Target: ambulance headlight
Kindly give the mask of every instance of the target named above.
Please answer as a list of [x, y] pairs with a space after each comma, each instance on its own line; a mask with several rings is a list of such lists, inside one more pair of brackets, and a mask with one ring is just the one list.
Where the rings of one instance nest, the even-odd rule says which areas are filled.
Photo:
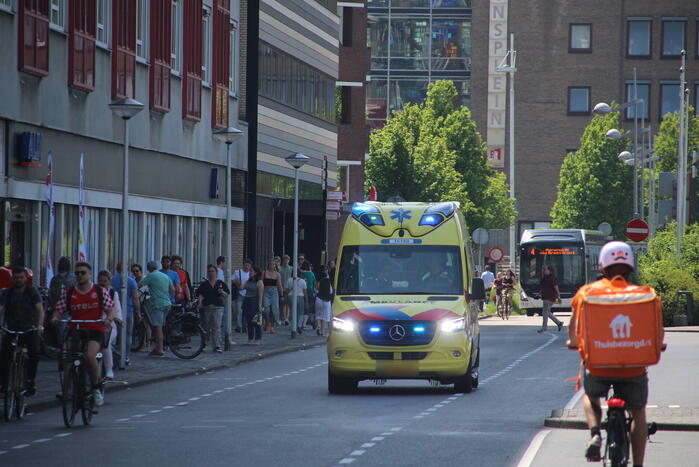
[[440, 327], [442, 332], [455, 332], [460, 331], [465, 329], [466, 325], [465, 318], [462, 317], [454, 319], [450, 319], [441, 321]]
[[348, 332], [353, 332], [355, 327], [354, 322], [350, 320], [342, 319], [334, 316], [332, 324], [334, 330]]

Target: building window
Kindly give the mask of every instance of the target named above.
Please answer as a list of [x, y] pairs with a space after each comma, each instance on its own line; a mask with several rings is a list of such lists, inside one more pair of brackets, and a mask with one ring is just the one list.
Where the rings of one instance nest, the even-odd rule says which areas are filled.
[[346, 47], [351, 47], [353, 42], [354, 22], [354, 12], [355, 8], [351, 7], [342, 7], [342, 29], [341, 33], [342, 41], [342, 45]]
[[46, 76], [49, 71], [48, 59], [49, 41], [48, 31], [49, 27], [49, 0], [24, 0], [18, 6], [19, 17], [18, 36], [19, 49], [18, 60], [19, 70], [39, 76]]
[[88, 0], [70, 0], [70, 12], [68, 46], [69, 52], [68, 58], [69, 78], [69, 86], [88, 91], [94, 90], [95, 80], [95, 60], [96, 20], [95, 3]]
[[65, 0], [50, 0], [50, 24], [52, 28], [57, 30], [64, 31], [66, 24], [66, 17], [65, 13], [66, 11]]
[[569, 37], [569, 53], [592, 53], [592, 24], [570, 24]]
[[233, 22], [231, 23], [230, 38], [230, 63], [229, 86], [229, 92], [235, 96], [238, 94], [238, 78], [239, 74], [238, 70], [239, 64], [239, 44], [237, 23]]
[[171, 38], [170, 61], [171, 71], [176, 74], [179, 74], [181, 70], [182, 44], [182, 0], [172, 0], [171, 7]]
[[351, 124], [351, 116], [352, 110], [351, 105], [352, 87], [346, 86], [338, 88], [340, 96], [339, 103], [341, 108], [337, 109], [339, 123], [344, 124]]
[[228, 126], [229, 117], [228, 100], [230, 80], [231, 40], [230, 0], [215, 0], [213, 8], [212, 74], [212, 128], [223, 128]]
[[686, 36], [685, 32], [686, 28], [686, 19], [663, 19], [662, 24], [662, 57], [677, 57], [681, 56], [681, 51], [686, 49]]
[[[637, 97], [643, 101], [642, 105], [638, 107], [639, 111], [638, 117], [640, 118], [649, 119], [650, 113], [650, 93], [651, 81], [637, 81], [636, 88]], [[627, 103], [634, 99], [634, 86], [633, 81], [626, 81], [626, 95]], [[636, 108], [632, 106], [626, 109], [626, 119], [633, 119], [635, 114]]]
[[679, 82], [661, 82], [660, 87], [660, 118], [664, 117], [667, 113], [678, 112], [680, 105], [680, 96], [679, 98], [680, 87]]
[[13, 2], [13, 0], [0, 0], [0, 10], [11, 12], [12, 12]]
[[144, 61], [148, 59], [148, 44], [149, 22], [149, 4], [148, 0], [137, 0], [137, 8], [136, 19], [137, 23], [136, 28], [136, 52], [137, 58], [143, 59]]
[[203, 11], [202, 0], [189, 0], [184, 4], [183, 13], [183, 45], [183, 90], [182, 94], [183, 110], [183, 118], [196, 121], [201, 120], [201, 99], [202, 77], [203, 25]]
[[151, 20], [150, 43], [150, 51], [151, 63], [149, 77], [150, 95], [150, 107], [155, 110], [166, 112], [170, 110], [171, 85], [170, 69], [171, 57], [170, 49], [171, 43], [171, 0], [150, 0], [150, 15]]
[[203, 33], [202, 42], [202, 76], [203, 84], [210, 85], [211, 77], [211, 41], [212, 37], [211, 24], [211, 10], [207, 7], [203, 7], [202, 26], [202, 35]]
[[629, 19], [627, 23], [627, 57], [648, 58], [651, 56], [651, 41], [652, 19], [639, 18], [637, 19]]
[[112, 56], [112, 98], [116, 99], [123, 98], [135, 98], [135, 92], [136, 35], [136, 0], [113, 0], [114, 9], [113, 14], [113, 46], [114, 52]]
[[106, 48], [109, 48], [109, 26], [111, 15], [111, 9], [110, 0], [96, 0], [96, 39], [98, 44]]
[[568, 115], [589, 115], [590, 111], [590, 87], [568, 87]]

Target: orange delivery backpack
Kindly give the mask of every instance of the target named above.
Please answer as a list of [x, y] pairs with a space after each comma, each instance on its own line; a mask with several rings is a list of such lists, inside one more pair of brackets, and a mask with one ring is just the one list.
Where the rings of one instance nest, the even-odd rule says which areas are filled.
[[581, 289], [582, 303], [580, 307], [577, 324], [578, 348], [586, 368], [591, 369], [645, 367], [659, 362], [663, 341], [662, 307], [659, 299], [653, 287], [628, 284], [620, 275], [611, 280], [605, 279]]

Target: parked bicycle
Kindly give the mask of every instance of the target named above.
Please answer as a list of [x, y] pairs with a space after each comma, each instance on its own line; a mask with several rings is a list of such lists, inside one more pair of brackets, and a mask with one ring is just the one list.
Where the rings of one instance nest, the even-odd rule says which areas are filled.
[[[187, 306], [177, 304], [172, 306], [165, 319], [164, 326], [164, 343], [178, 358], [187, 359], [196, 358], [204, 349], [206, 345], [207, 333], [202, 327], [199, 312], [194, 304]], [[147, 332], [150, 325], [147, 312], [144, 311], [142, 320], [134, 324], [131, 345], [132, 351], [136, 351], [148, 345]]]
[[[630, 412], [626, 410], [626, 401], [619, 397], [613, 396], [607, 400], [607, 415], [605, 420], [602, 425], [606, 430], [607, 434], [603, 459], [603, 464], [607, 467], [617, 467], [626, 466], [630, 459], [630, 430], [632, 419]], [[648, 435], [654, 435], [657, 431], [657, 426], [654, 421], [648, 424]]]
[[25, 370], [27, 355], [27, 350], [26, 345], [20, 345], [19, 342], [21, 336], [30, 332], [37, 331], [35, 327], [22, 331], [14, 331], [4, 326], [3, 325], [2, 330], [8, 337], [4, 337], [10, 340], [9, 344], [11, 348], [11, 359], [8, 366], [7, 379], [4, 396], [4, 417], [6, 421], [19, 420], [23, 418], [25, 414], [26, 408], [25, 396], [27, 395], [27, 388], [25, 388]]
[[[84, 425], [90, 425], [93, 415], [97, 413], [94, 409], [94, 402], [87, 358], [83, 350], [85, 342], [79, 339], [79, 349], [72, 348], [61, 351], [61, 359], [63, 370], [61, 377], [62, 398], [61, 396], [63, 418], [65, 426], [69, 428], [73, 426], [76, 415], [80, 410], [82, 419]], [[100, 323], [104, 320], [69, 320], [59, 320], [64, 323]], [[99, 381], [100, 390], [104, 391], [104, 372], [102, 370]], [[100, 351], [97, 355], [98, 364], [102, 367], [102, 354]], [[72, 346], [74, 341], [70, 340], [68, 345]]]

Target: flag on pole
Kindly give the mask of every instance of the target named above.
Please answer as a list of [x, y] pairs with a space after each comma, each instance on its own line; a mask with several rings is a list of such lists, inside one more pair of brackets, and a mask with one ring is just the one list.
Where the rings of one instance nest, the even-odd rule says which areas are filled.
[[49, 211], [49, 225], [48, 246], [46, 254], [46, 282], [45, 286], [48, 287], [54, 275], [52, 260], [54, 253], [54, 241], [55, 219], [55, 210], [53, 202], [53, 192], [52, 171], [53, 167], [52, 160], [53, 156], [52, 151], [48, 151], [48, 168], [46, 180], [46, 200]]
[[84, 162], [83, 164], [84, 155], [81, 153], [80, 160], [79, 194], [79, 214], [78, 237], [78, 261], [87, 261], [86, 247], [85, 243], [84, 208]]

